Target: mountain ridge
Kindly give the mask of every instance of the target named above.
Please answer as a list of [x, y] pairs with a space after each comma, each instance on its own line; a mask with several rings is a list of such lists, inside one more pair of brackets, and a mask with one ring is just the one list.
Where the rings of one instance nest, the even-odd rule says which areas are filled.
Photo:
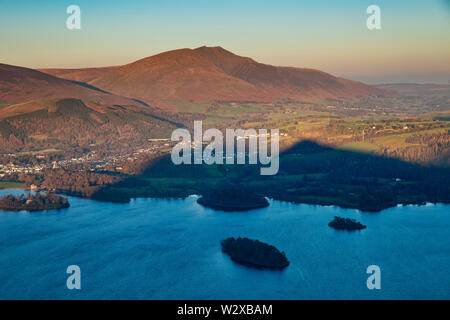
[[372, 95], [386, 95], [387, 91], [359, 82], [337, 77], [322, 71], [308, 68], [282, 67], [259, 63], [248, 57], [242, 57], [220, 47], [209, 47], [204, 46], [194, 49], [184, 48], [164, 52], [141, 59], [125, 65], [100, 68], [72, 69], [41, 69], [41, 71], [70, 80], [81, 81], [106, 91], [139, 99], [148, 103], [159, 103], [172, 100], [183, 100], [206, 101], [211, 100], [273, 102], [278, 99], [288, 98], [300, 100], [314, 101], [326, 99], [342, 99]]
[[135, 100], [122, 96], [118, 96], [108, 92], [81, 84], [74, 83], [71, 79], [65, 79], [46, 73], [36, 70], [24, 67], [9, 65], [0, 63], [0, 101], [12, 103], [21, 103], [37, 99], [60, 98], [71, 98], [94, 101], [100, 103], [112, 104], [116, 103], [121, 104], [137, 104]]
[[164, 117], [160, 110], [149, 106], [135, 99], [117, 95], [84, 83], [77, 84], [72, 80], [63, 79], [35, 70], [12, 65], [0, 64], [0, 153], [46, 150], [64, 150], [76, 153], [93, 147], [104, 150], [112, 148], [126, 149], [133, 145], [144, 145], [148, 138], [158, 138], [168, 136], [178, 124]]

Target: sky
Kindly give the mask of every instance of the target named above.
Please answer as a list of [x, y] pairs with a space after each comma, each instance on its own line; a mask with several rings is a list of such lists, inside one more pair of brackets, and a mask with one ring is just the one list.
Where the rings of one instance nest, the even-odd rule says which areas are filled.
[[[450, 83], [450, 0], [370, 0], [318, 0], [314, 1], [290, 0], [236, 0], [218, 1], [130, 0], [126, 1], [114, 0], [64, 0], [14, 1], [0, 0], [0, 62], [34, 68], [71, 68], [121, 65], [165, 51], [182, 48], [195, 48], [201, 46], [220, 46], [239, 55], [251, 57], [259, 62], [275, 65], [314, 68], [339, 76], [371, 83], [413, 82], [420, 83]], [[70, 30], [66, 27], [67, 7], [74, 4], [81, 8], [81, 30]], [[370, 30], [366, 27], [367, 7], [374, 4], [381, 8], [381, 30]]]

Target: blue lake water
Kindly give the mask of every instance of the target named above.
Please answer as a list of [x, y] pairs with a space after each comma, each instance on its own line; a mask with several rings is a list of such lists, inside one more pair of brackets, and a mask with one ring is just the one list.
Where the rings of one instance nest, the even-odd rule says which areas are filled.
[[[135, 199], [128, 204], [116, 204], [69, 197], [71, 208], [62, 210], [29, 213], [0, 211], [0, 299], [276, 299], [450, 299], [450, 205], [409, 206], [392, 208], [378, 213], [368, 213], [332, 207], [293, 204], [275, 201], [267, 208], [240, 213], [219, 212], [201, 207], [193, 196], [183, 200]], [[269, 243], [284, 251], [291, 263], [284, 271], [270, 271], [253, 269], [236, 264], [221, 252], [220, 241], [229, 236], [243, 236]], [[354, 232], [337, 231], [326, 225], [336, 215], [355, 218], [367, 226], [366, 230]], [[78, 265], [81, 269], [82, 290], [68, 290], [66, 286], [66, 270], [69, 265]], [[381, 290], [368, 290], [366, 268], [370, 265], [378, 265], [381, 269]], [[0, 195], [23, 192], [19, 190], [1, 190]]]

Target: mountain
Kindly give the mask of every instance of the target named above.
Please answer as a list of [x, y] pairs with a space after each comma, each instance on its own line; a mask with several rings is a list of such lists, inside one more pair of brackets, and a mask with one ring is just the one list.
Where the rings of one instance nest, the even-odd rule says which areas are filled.
[[266, 93], [271, 97], [285, 97], [301, 99], [316, 98], [322, 99], [326, 98], [339, 99], [360, 96], [384, 94], [385, 92], [374, 87], [369, 86], [362, 83], [341, 78], [335, 77], [319, 70], [288, 67], [277, 67], [256, 62], [251, 59], [238, 56], [220, 47], [201, 47], [194, 50], [206, 57], [227, 74], [245, 81], [255, 86]]
[[167, 119], [169, 118], [185, 123], [189, 116], [168, 113], [148, 105], [171, 106], [178, 101], [208, 101], [213, 100], [270, 102], [280, 98], [303, 100], [335, 99], [384, 94], [384, 90], [361, 83], [339, 78], [317, 70], [270, 66], [234, 54], [220, 47], [202, 47], [195, 49], [182, 49], [161, 53], [126, 65], [100, 68], [76, 69], [55, 69], [35, 70], [22, 67], [0, 64], [0, 152], [18, 151], [59, 150], [73, 151], [78, 148], [82, 150], [95, 148], [101, 151], [123, 149], [145, 145], [148, 138], [167, 138], [179, 124]]
[[6, 106], [0, 110], [0, 151], [5, 152], [54, 150], [67, 151], [74, 153], [81, 150], [96, 149], [104, 151], [113, 150], [123, 150], [128, 148], [145, 144], [148, 138], [155, 138], [168, 137], [177, 125], [170, 121], [147, 112], [137, 111], [117, 105], [109, 106], [97, 111], [86, 104], [80, 99], [68, 98], [60, 99], [48, 99], [34, 100], [24, 103]]
[[36, 70], [12, 65], [0, 64], [0, 102], [19, 103], [36, 99], [59, 98], [75, 98], [98, 103], [112, 104], [116, 103], [119, 104], [144, 105], [132, 99], [115, 95], [89, 85], [59, 78]]
[[420, 96], [425, 97], [432, 97], [446, 99], [448, 104], [450, 101], [450, 84], [428, 84], [406, 83], [395, 83], [391, 84], [380, 84], [375, 86], [379, 88], [393, 92], [396, 92], [404, 96], [412, 97], [416, 97]]
[[52, 74], [56, 74], [66, 79], [76, 79], [117, 94], [125, 94], [152, 103], [156, 101], [173, 100], [243, 100], [264, 98], [257, 89], [249, 83], [225, 73], [208, 59], [195, 50], [181, 49], [163, 53], [134, 62], [124, 66], [113, 68], [105, 68], [101, 74], [98, 68], [80, 69], [65, 73], [60, 70], [42, 70]]
[[82, 82], [113, 93], [142, 100], [148, 103], [162, 104], [176, 100], [185, 100], [204, 101], [213, 100], [270, 102], [280, 98], [313, 101], [324, 99], [339, 99], [373, 95], [384, 95], [387, 91], [358, 82], [336, 77], [318, 70], [287, 67], [279, 67], [259, 63], [250, 58], [238, 56], [220, 47], [201, 47], [196, 49], [182, 49], [165, 52], [121, 66], [98, 68], [76, 69], [42, 69], [41, 71], [66, 79]]
[[34, 151], [43, 150], [63, 150], [72, 152], [93, 147], [102, 150], [129, 148], [133, 146], [145, 144], [148, 138], [168, 137], [178, 124], [164, 118], [160, 111], [134, 99], [112, 94], [84, 83], [80, 83], [63, 79], [31, 69], [15, 66], [0, 64], [0, 152]]

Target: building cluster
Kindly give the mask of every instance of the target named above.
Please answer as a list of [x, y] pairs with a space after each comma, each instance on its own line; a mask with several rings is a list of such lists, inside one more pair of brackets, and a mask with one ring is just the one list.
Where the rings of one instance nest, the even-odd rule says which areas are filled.
[[[127, 161], [136, 159], [140, 154], [147, 153], [156, 153], [169, 146], [168, 139], [149, 139], [151, 143], [148, 147], [139, 149], [129, 155], [118, 154], [106, 156], [99, 156], [96, 151], [92, 151], [80, 157], [60, 160], [56, 161], [43, 162], [38, 164], [18, 164], [11, 161], [7, 163], [0, 163], [0, 177], [2, 177], [14, 174], [36, 174], [48, 169], [68, 168], [77, 165], [81, 165], [91, 171], [104, 171], [108, 169], [121, 170], [121, 165]], [[37, 155], [36, 158], [45, 159], [45, 156], [41, 155]], [[8, 154], [10, 159], [15, 158], [15, 154]]]

